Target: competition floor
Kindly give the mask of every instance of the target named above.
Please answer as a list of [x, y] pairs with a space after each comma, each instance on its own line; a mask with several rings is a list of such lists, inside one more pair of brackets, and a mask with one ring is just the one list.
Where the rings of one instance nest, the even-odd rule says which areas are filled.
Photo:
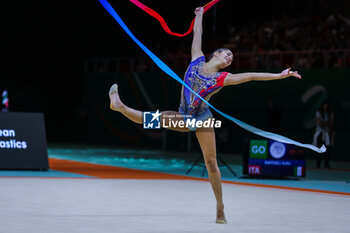
[[308, 161], [307, 178], [299, 180], [281, 180], [241, 179], [241, 159], [239, 155], [222, 155], [222, 157], [239, 176], [235, 178], [226, 167], [221, 167], [226, 215], [228, 221], [227, 225], [215, 224], [215, 201], [205, 173], [202, 178], [203, 167], [197, 165], [188, 175], [184, 175], [199, 154], [188, 154], [147, 150], [139, 151], [124, 149], [70, 146], [50, 146], [49, 152], [50, 164], [50, 171], [0, 171], [0, 232], [144, 232], [161, 233], [172, 232], [176, 233], [185, 232], [287, 232], [350, 232], [350, 172], [348, 163], [331, 162], [332, 169], [312, 169], [313, 161]]

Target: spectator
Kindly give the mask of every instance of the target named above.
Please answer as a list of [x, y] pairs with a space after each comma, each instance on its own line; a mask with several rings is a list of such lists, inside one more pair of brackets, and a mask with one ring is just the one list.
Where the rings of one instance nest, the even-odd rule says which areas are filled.
[[317, 168], [320, 168], [322, 160], [324, 159], [325, 161], [325, 166], [326, 168], [330, 168], [329, 163], [330, 156], [331, 154], [331, 150], [334, 145], [335, 132], [334, 129], [334, 114], [331, 110], [330, 104], [328, 100], [325, 100], [322, 104], [320, 108], [316, 113], [316, 119], [317, 123], [316, 130], [314, 136], [313, 144], [318, 147], [325, 145], [327, 149], [325, 153], [317, 155]]

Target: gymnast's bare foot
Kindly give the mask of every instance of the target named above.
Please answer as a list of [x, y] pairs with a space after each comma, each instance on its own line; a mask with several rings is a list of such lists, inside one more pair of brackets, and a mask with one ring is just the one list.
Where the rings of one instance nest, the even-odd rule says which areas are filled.
[[110, 101], [110, 108], [115, 111], [122, 111], [124, 105], [121, 101], [118, 92], [118, 86], [117, 84], [113, 84], [110, 89], [109, 93]]
[[217, 205], [217, 214], [216, 223], [223, 224], [227, 224], [227, 223], [224, 212], [224, 206], [222, 205]]

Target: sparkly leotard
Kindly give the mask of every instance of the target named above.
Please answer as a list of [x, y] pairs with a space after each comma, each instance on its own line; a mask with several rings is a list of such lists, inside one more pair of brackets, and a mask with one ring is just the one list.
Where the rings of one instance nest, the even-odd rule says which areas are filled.
[[[203, 67], [205, 61], [205, 57], [203, 56], [198, 58], [190, 63], [185, 74], [184, 81], [189, 87], [197, 93], [203, 98], [207, 101], [209, 101], [210, 97], [217, 92], [223, 87], [223, 83], [228, 73], [226, 72], [219, 72], [208, 74], [204, 72]], [[206, 104], [198, 97], [189, 90], [183, 87], [181, 94], [181, 100], [179, 108], [179, 113], [183, 115], [185, 120], [189, 118], [203, 121], [213, 116], [210, 110], [208, 105]], [[196, 130], [194, 127], [189, 130]]]

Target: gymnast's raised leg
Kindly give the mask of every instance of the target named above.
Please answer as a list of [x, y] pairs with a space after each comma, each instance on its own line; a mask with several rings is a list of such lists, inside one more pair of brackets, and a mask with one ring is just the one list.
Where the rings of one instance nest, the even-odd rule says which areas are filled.
[[[142, 124], [143, 122], [143, 112], [138, 110], [136, 110], [125, 105], [120, 99], [118, 92], [118, 86], [119, 85], [115, 84], [110, 88], [109, 94], [110, 100], [110, 108], [114, 111], [118, 111], [131, 120], [136, 123]], [[183, 119], [178, 112], [174, 111], [165, 111], [161, 112], [161, 118], [166, 117], [168, 119], [174, 122], [176, 122]], [[169, 127], [168, 125], [167, 129], [169, 129], [181, 132], [189, 132], [189, 129], [185, 128], [177, 127]], [[163, 128], [163, 120], [161, 119], [161, 125]]]

